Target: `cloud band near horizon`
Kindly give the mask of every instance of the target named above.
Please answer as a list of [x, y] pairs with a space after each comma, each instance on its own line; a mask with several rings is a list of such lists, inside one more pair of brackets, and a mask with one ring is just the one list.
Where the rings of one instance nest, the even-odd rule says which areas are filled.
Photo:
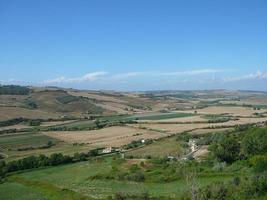
[[218, 69], [214, 69], [208, 68], [206, 69], [190, 70], [184, 71], [164, 72], [155, 71], [137, 72], [130, 72], [124, 73], [112, 74], [106, 71], [98, 71], [90, 73], [88, 73], [82, 76], [78, 77], [74, 77], [68, 78], [64, 76], [59, 77], [42, 81], [40, 84], [52, 84], [69, 83], [73, 83], [90, 82], [103, 79], [108, 80], [117, 81], [115, 80], [120, 80], [128, 78], [141, 77], [147, 77], [168, 76], [192, 76], [204, 74], [213, 74], [225, 71], [226, 70]]

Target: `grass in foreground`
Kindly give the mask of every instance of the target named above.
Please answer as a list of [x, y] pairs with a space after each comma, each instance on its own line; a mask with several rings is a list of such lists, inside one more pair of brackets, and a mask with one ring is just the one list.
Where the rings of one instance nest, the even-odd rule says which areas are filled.
[[[15, 198], [22, 196], [28, 192], [26, 191], [31, 191], [31, 196], [29, 196], [28, 200], [35, 199], [84, 199], [97, 198], [104, 199], [118, 192], [124, 191], [124, 193], [139, 194], [146, 192], [155, 197], [169, 197], [171, 193], [173, 197], [178, 196], [188, 188], [187, 182], [183, 179], [178, 178], [171, 181], [161, 180], [165, 173], [164, 165], [158, 164], [148, 163], [146, 167], [140, 169], [146, 174], [147, 178], [144, 182], [138, 182], [126, 180], [118, 180], [117, 178], [107, 177], [110, 175], [119, 174], [119, 171], [124, 171], [131, 174], [136, 166], [136, 164], [130, 164], [126, 161], [112, 157], [105, 158], [99, 158], [94, 160], [67, 165], [35, 170], [27, 172], [15, 174], [7, 178], [7, 181], [0, 185], [0, 199], [6, 199], [23, 199], [24, 198]], [[216, 181], [226, 181], [231, 179], [233, 174], [231, 173], [221, 176], [216, 173], [213, 174], [205, 175], [198, 179], [198, 183], [201, 187]], [[3, 191], [17, 191], [16, 195], [10, 197]], [[171, 173], [168, 169], [166, 174], [173, 176], [178, 176], [176, 172]], [[42, 193], [42, 198], [37, 197]]]

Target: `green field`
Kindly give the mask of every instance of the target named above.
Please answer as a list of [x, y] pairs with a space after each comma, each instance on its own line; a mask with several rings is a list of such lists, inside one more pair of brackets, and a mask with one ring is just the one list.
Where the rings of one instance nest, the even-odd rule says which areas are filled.
[[54, 142], [55, 144], [57, 141], [58, 140], [49, 137], [40, 133], [33, 133], [29, 132], [31, 133], [21, 133], [15, 134], [1, 135], [0, 138], [0, 148], [3, 150], [17, 150], [18, 148], [29, 147], [38, 147], [46, 144], [50, 141]]
[[195, 115], [196, 114], [186, 113], [154, 113], [152, 114], [140, 115], [136, 115], [128, 117], [126, 118], [129, 119], [133, 119], [137, 120], [135, 119], [142, 120], [156, 120], [169, 119], [176, 118], [187, 117]]
[[[177, 196], [186, 190], [188, 186], [185, 180], [183, 179], [167, 182], [154, 181], [149, 179], [144, 182], [121, 181], [112, 179], [92, 178], [100, 174], [111, 174], [114, 169], [114, 166], [124, 166], [125, 161], [118, 163], [112, 159], [112, 156], [107, 158], [96, 161], [89, 161], [44, 169], [39, 169], [28, 172], [11, 175], [6, 182], [0, 185], [0, 197], [9, 197], [6, 199], [17, 199], [16, 197], [21, 196], [21, 199], [35, 200], [42, 196], [40, 199], [64, 199], [64, 198], [59, 198], [60, 195], [65, 196], [66, 199], [82, 199], [82, 196], [86, 196], [90, 197], [103, 199], [120, 191], [133, 194], [140, 194], [147, 191], [152, 196], [158, 197], [161, 196], [169, 197], [171, 193], [173, 197]], [[226, 181], [231, 179], [233, 174], [225, 174], [221, 176], [215, 173], [214, 175], [209, 174], [208, 176], [203, 175], [198, 181], [199, 186], [203, 186], [218, 180]], [[11, 191], [17, 191], [16, 196]], [[26, 197], [28, 190], [30, 195]], [[154, 170], [158, 170], [156, 167]], [[148, 174], [153, 172], [147, 172]]]
[[183, 154], [184, 152], [184, 150], [181, 145], [180, 141], [178, 141], [177, 142], [176, 137], [169, 137], [171, 138], [166, 138], [156, 141], [149, 145], [147, 145], [143, 147], [135, 149], [126, 153], [126, 156], [131, 156], [143, 158], [148, 157], [146, 156], [157, 157], [174, 156], [179, 156]]
[[[0, 153], [6, 155], [7, 159], [5, 160], [13, 160], [32, 155], [36, 155], [43, 154], [49, 155], [53, 153], [57, 153], [60, 152], [64, 154], [71, 155], [72, 155], [77, 152], [86, 152], [91, 149], [91, 148], [85, 145], [75, 145], [69, 144], [47, 136], [41, 133], [34, 133], [30, 132], [28, 133], [18, 133], [14, 134], [0, 135]], [[41, 148], [46, 145], [50, 141], [54, 144], [49, 148]], [[26, 148], [30, 148], [32, 147], [34, 149], [23, 149]], [[18, 150], [21, 149], [23, 150]]]

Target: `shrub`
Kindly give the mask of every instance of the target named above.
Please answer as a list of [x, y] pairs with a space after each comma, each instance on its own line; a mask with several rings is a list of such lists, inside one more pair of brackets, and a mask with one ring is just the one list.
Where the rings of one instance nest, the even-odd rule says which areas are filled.
[[239, 159], [240, 157], [240, 145], [237, 140], [233, 137], [229, 136], [224, 136], [220, 141], [216, 142], [211, 145], [210, 149], [218, 161], [222, 162], [231, 163]]
[[257, 173], [261, 173], [265, 171], [267, 171], [267, 156], [255, 156], [251, 158], [250, 161], [251, 166], [252, 164], [253, 170], [253, 171]]
[[262, 154], [267, 152], [267, 129], [261, 128], [257, 128], [255, 129], [249, 129], [246, 134], [242, 141], [242, 149], [246, 155], [253, 155]]

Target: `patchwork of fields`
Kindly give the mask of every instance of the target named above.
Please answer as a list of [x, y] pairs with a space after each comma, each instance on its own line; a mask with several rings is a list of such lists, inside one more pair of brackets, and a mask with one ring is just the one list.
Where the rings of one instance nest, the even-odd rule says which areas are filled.
[[147, 139], [157, 139], [162, 137], [166, 137], [167, 135], [163, 133], [141, 129], [131, 127], [116, 126], [112, 127], [104, 128], [99, 130], [85, 131], [76, 131], [70, 132], [72, 131], [45, 132], [44, 134], [50, 137], [56, 138], [64, 141], [68, 143], [83, 143], [90, 146], [95, 147], [109, 147], [107, 146], [115, 147], [119, 147], [127, 144], [134, 140]]
[[[232, 180], [233, 176], [250, 176], [251, 170], [239, 163], [233, 166], [214, 161], [210, 167], [210, 162], [201, 165], [207, 158], [211, 159], [209, 146], [212, 141], [228, 134], [234, 134], [249, 125], [256, 127], [266, 127], [267, 119], [266, 94], [237, 93], [217, 91], [154, 93], [134, 93], [68, 90], [35, 88], [28, 96], [17, 95], [13, 98], [9, 95], [0, 95], [0, 162], [27, 162], [21, 159], [40, 155], [51, 156], [59, 155], [72, 157], [71, 164], [52, 166], [48, 164], [44, 168], [28, 170], [20, 173], [9, 174], [0, 185], [0, 199], [17, 200], [19, 195], [21, 200], [88, 199], [114, 199], [116, 194], [122, 192], [131, 195], [142, 195], [147, 192], [152, 197], [175, 199], [188, 190], [188, 180], [183, 167], [188, 164], [187, 169], [197, 168], [199, 175], [197, 182], [200, 188], [218, 181], [225, 182]], [[113, 148], [121, 151], [103, 153], [104, 148], [108, 150]], [[252, 103], [244, 105], [239, 102]], [[237, 94], [240, 100], [235, 100]], [[244, 171], [239, 173], [239, 168]]]

